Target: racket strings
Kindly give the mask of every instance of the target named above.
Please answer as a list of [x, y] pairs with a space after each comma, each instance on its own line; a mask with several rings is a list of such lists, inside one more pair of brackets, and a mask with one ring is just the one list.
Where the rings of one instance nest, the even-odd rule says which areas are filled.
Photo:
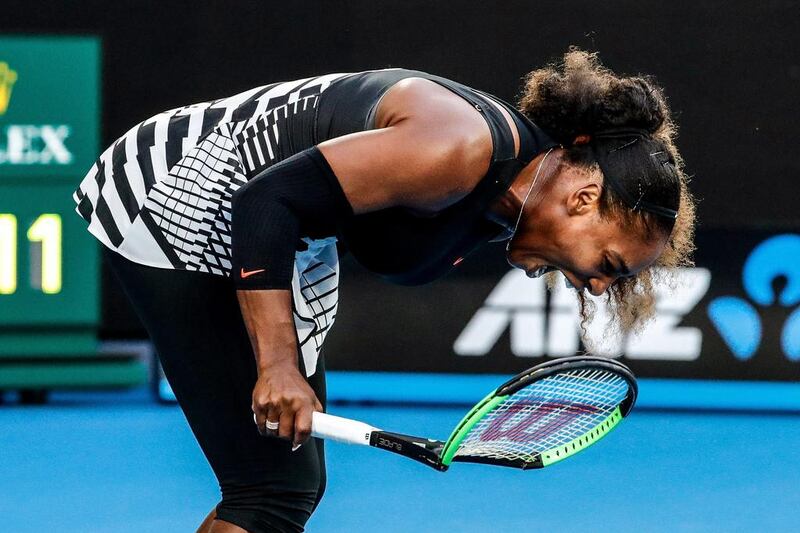
[[537, 455], [564, 445], [589, 434], [606, 420], [627, 396], [629, 386], [626, 380], [614, 373], [599, 369], [579, 369], [556, 374], [535, 382], [511, 395], [476, 423], [459, 445], [456, 456], [470, 456], [513, 461], [532, 461]]

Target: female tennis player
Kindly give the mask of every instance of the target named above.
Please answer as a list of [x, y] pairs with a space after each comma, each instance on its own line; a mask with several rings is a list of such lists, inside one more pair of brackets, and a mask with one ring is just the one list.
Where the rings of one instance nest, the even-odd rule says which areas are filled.
[[152, 339], [178, 401], [219, 482], [223, 497], [198, 531], [301, 531], [322, 496], [326, 482], [322, 441], [308, 439], [313, 411], [325, 409], [324, 363], [318, 352], [336, 314], [338, 273], [337, 246], [347, 249], [366, 267], [395, 283], [422, 284], [443, 276], [475, 248], [491, 240], [507, 239], [507, 260], [533, 278], [558, 269], [581, 295], [610, 293], [621, 328], [632, 328], [652, 311], [651, 267], [683, 265], [692, 247], [693, 204], [673, 141], [674, 129], [661, 89], [646, 77], [621, 77], [604, 68], [593, 54], [572, 49], [560, 62], [528, 74], [519, 110], [486, 93], [423, 72], [395, 69], [328, 75], [259, 87], [225, 99], [191, 105], [156, 115], [133, 128], [101, 155], [76, 192], [77, 210], [107, 249], [106, 255]]

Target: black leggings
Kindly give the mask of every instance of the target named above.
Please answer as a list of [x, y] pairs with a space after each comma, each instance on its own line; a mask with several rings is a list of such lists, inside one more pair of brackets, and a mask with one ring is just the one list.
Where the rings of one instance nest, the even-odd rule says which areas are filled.
[[[251, 409], [253, 388], [257, 378], [255, 359], [240, 312], [233, 284], [226, 278], [202, 273], [159, 269], [136, 264], [107, 249], [105, 255], [154, 343], [166, 376], [193, 432], [216, 476], [221, 489], [222, 499], [216, 508], [218, 518], [239, 526], [250, 532], [300, 532], [322, 497], [326, 482], [323, 441], [312, 438], [294, 453], [288, 441], [260, 436], [254, 423]], [[320, 401], [325, 404], [324, 365], [320, 356], [317, 370], [308, 380]]]

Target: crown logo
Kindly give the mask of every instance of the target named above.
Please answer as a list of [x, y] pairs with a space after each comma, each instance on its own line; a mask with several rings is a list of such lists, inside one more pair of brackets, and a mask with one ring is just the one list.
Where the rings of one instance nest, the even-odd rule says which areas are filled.
[[9, 104], [13, 87], [17, 79], [17, 72], [10, 69], [8, 64], [5, 62], [0, 62], [0, 115], [5, 114]]

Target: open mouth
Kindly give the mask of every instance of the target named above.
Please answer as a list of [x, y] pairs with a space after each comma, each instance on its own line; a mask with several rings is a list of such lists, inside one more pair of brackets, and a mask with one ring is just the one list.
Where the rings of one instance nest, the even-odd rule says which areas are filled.
[[[559, 271], [559, 269], [553, 266], [545, 265], [526, 271], [527, 276], [532, 279], [541, 277], [550, 272]], [[564, 274], [564, 281], [566, 288], [570, 289], [574, 289], [578, 290], [572, 283], [568, 277]]]
[[530, 278], [538, 278], [544, 275], [549, 272], [556, 271], [556, 267], [550, 266], [542, 266], [537, 268], [526, 271], [526, 275]]

